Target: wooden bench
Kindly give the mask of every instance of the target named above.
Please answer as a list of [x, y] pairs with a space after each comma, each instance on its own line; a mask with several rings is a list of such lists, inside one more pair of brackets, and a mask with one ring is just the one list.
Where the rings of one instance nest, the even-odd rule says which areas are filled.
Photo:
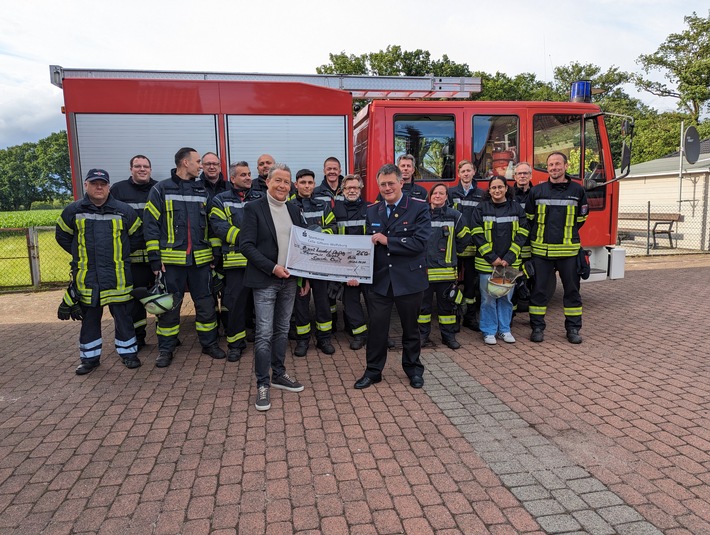
[[[644, 221], [653, 223], [651, 230], [651, 234], [653, 241], [653, 249], [657, 248], [657, 235], [664, 235], [669, 238], [670, 248], [674, 248], [672, 236], [674, 224], [683, 221], [684, 217], [681, 213], [663, 213], [629, 212], [627, 213], [619, 213], [618, 217], [619, 221]], [[627, 239], [634, 236], [638, 233], [646, 234], [646, 229], [634, 228], [619, 228], [617, 234], [617, 240], [620, 244], [621, 239]]]

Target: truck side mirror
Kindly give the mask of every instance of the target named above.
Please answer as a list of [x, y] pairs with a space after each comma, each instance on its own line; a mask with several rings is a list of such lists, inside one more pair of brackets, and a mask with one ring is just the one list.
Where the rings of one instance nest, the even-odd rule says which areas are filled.
[[624, 141], [622, 145], [621, 161], [620, 170], [622, 176], [626, 176], [629, 173], [630, 169], [631, 151], [631, 147]]
[[634, 125], [635, 127], [634, 122], [629, 120], [630, 119], [625, 119], [622, 121], [621, 128], [621, 132], [624, 137], [633, 135]]

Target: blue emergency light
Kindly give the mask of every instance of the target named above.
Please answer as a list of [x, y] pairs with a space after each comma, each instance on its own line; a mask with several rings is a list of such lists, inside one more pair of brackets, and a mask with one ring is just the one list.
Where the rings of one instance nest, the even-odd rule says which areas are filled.
[[591, 80], [582, 80], [580, 81], [576, 81], [571, 84], [570, 95], [570, 102], [577, 102], [590, 103], [592, 91], [591, 84]]

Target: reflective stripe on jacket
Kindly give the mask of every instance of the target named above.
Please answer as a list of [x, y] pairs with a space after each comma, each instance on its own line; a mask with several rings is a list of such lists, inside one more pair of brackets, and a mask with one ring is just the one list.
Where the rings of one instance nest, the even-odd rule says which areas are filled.
[[452, 208], [443, 207], [431, 210], [431, 220], [432, 234], [428, 241], [426, 250], [428, 279], [430, 282], [455, 281], [457, 277], [457, 253], [463, 252], [470, 241], [470, 233], [460, 212]]
[[[466, 193], [460, 184], [453, 187], [449, 188], [448, 195], [452, 207], [462, 213], [465, 225], [472, 230], [472, 215], [474, 210], [481, 201], [485, 192], [478, 187], [474, 180], [471, 187]], [[472, 239], [466, 248], [459, 256], [464, 257], [474, 257], [476, 254], [476, 247], [475, 243]]]
[[481, 202], [474, 212], [471, 233], [477, 247], [477, 255], [475, 259], [475, 267], [478, 272], [489, 273], [493, 271], [492, 263], [498, 258], [505, 261], [512, 267], [519, 267], [521, 260], [520, 255], [521, 249], [528, 237], [527, 219], [524, 210], [515, 200], [507, 200], [503, 203], [494, 203], [490, 200]]
[[213, 258], [211, 246], [208, 235], [208, 222], [207, 207], [208, 195], [202, 183], [194, 180], [181, 180], [172, 169], [172, 178], [159, 182], [151, 191], [144, 212], [144, 235], [151, 264], [159, 262], [168, 265], [202, 265], [212, 262]]
[[[210, 207], [209, 216], [211, 231], [211, 243], [220, 250], [223, 261], [222, 265], [225, 269], [236, 268], [244, 268], [248, 262], [239, 249], [239, 237], [243, 220], [243, 208], [247, 203], [265, 196], [266, 192], [247, 190], [242, 191], [232, 188], [230, 190], [219, 194], [213, 197]], [[239, 193], [243, 193], [243, 198]]]
[[[111, 186], [111, 196], [118, 200], [123, 201], [134, 209], [141, 220], [144, 219], [143, 213], [147, 202], [150, 190], [159, 182], [151, 178], [144, 184], [135, 183], [132, 178], [116, 183]], [[131, 253], [131, 263], [148, 263], [149, 260], [145, 243], [143, 236], [143, 227], [140, 230], [140, 247]]]
[[140, 234], [141, 220], [130, 206], [114, 198], [110, 194], [107, 200], [100, 208], [93, 204], [87, 196], [71, 204], [63, 210], [57, 221], [56, 228], [56, 239], [60, 246], [72, 255], [71, 266], [72, 274], [80, 301], [87, 306], [98, 306], [129, 301], [133, 287], [130, 265], [130, 251], [140, 246]]
[[538, 184], [531, 189], [527, 199], [525, 211], [530, 222], [530, 241], [533, 255], [551, 258], [559, 258], [577, 256], [580, 246], [579, 230], [587, 219], [588, 213], [588, 203], [586, 193], [582, 186], [569, 179], [564, 182], [555, 184], [549, 181]]
[[305, 219], [309, 229], [330, 234], [334, 234], [337, 230], [335, 216], [332, 211], [330, 202], [314, 198], [303, 198], [298, 195], [288, 202], [294, 204], [300, 208]]
[[346, 235], [365, 235], [366, 225], [367, 204], [360, 197], [354, 201], [343, 200], [345, 201], [336, 201], [333, 211], [336, 221], [338, 233]]

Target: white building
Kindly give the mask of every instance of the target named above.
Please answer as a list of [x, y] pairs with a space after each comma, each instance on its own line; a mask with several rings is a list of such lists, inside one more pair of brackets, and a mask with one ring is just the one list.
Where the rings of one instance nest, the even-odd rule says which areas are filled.
[[[619, 216], [619, 235], [623, 246], [645, 245], [648, 226], [653, 230], [656, 223], [665, 217], [672, 218], [680, 216], [679, 220], [674, 221], [671, 229], [673, 247], [681, 250], [710, 251], [710, 208], [708, 204], [710, 189], [710, 139], [706, 139], [701, 144], [699, 160], [694, 164], [690, 164], [684, 159], [680, 159], [678, 152], [659, 159], [632, 165], [630, 174], [620, 181]], [[659, 246], [666, 248], [670, 245], [668, 236], [664, 233], [657, 233], [656, 238]], [[650, 213], [650, 226], [646, 218], [632, 219], [640, 215]], [[668, 224], [660, 223], [656, 229], [663, 230], [668, 228]]]

